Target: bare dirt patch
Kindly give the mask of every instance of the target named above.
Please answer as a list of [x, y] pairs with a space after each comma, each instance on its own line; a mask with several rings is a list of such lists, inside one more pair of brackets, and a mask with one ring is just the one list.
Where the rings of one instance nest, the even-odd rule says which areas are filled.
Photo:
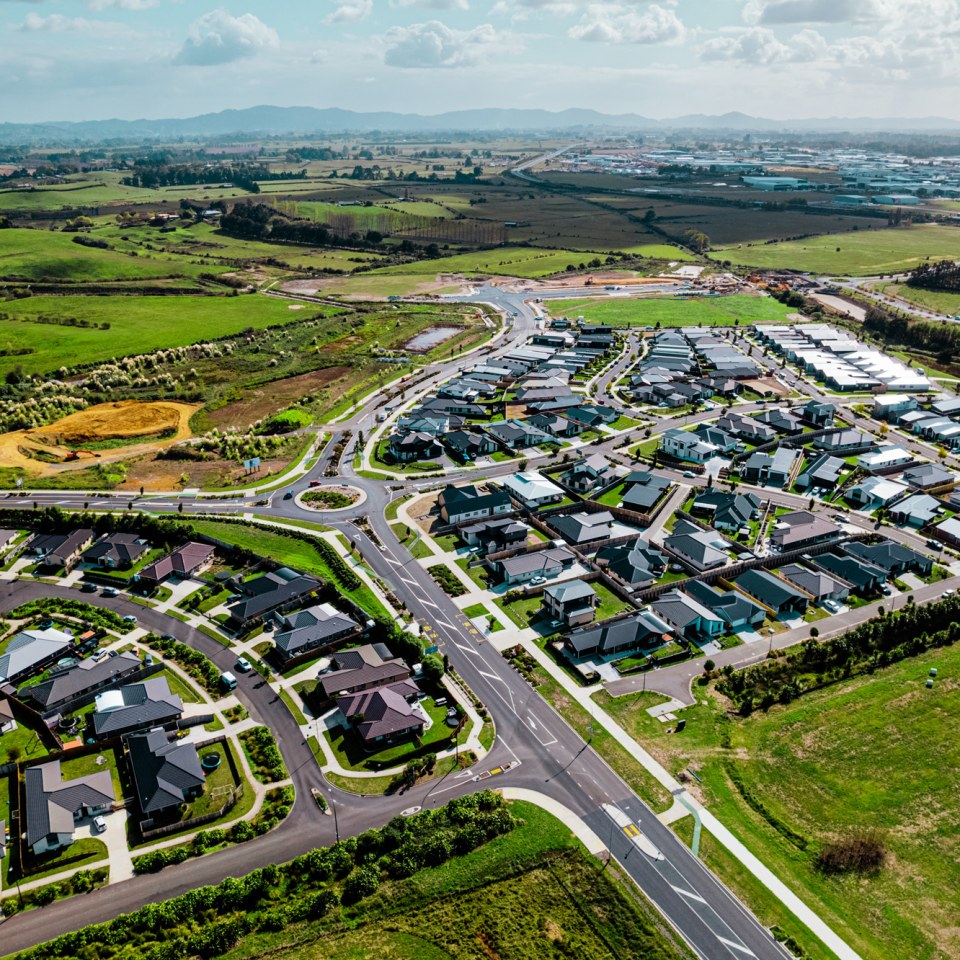
[[243, 397], [216, 410], [205, 413], [203, 420], [211, 427], [215, 426], [223, 429], [231, 427], [245, 429], [256, 421], [267, 417], [289, 406], [291, 402], [328, 386], [350, 371], [350, 367], [334, 366], [270, 382], [245, 390]]
[[[43, 427], [0, 435], [0, 463], [6, 466], [23, 468], [37, 475], [45, 476], [62, 470], [89, 466], [92, 460], [106, 461], [154, 453], [176, 442], [190, 437], [189, 420], [199, 405], [170, 402], [123, 401], [96, 405]], [[72, 459], [73, 451], [85, 444], [93, 445], [113, 440], [136, 440], [143, 437], [143, 443], [133, 443], [116, 450], [106, 450], [80, 454], [80, 459]]]
[[785, 396], [790, 393], [790, 388], [773, 377], [763, 379], [742, 381], [742, 385], [762, 395], [768, 392], [781, 396]]

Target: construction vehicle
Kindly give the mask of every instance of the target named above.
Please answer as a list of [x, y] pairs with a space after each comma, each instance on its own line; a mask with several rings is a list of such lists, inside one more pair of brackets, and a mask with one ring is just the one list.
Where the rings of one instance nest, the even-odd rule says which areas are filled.
[[64, 462], [71, 462], [79, 459], [82, 454], [94, 458], [100, 458], [102, 454], [88, 450], [80, 449], [78, 450], [70, 450], [64, 459]]

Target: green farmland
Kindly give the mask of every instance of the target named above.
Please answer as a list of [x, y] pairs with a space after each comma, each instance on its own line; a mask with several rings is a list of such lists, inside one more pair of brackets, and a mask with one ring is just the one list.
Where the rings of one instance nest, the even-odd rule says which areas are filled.
[[[656, 701], [650, 694], [615, 699], [601, 693], [596, 699], [670, 769], [693, 768], [701, 780], [708, 808], [865, 960], [888, 960], [891, 956], [937, 960], [960, 957], [960, 932], [956, 924], [956, 892], [960, 887], [960, 803], [954, 778], [960, 762], [956, 733], [960, 720], [960, 646], [944, 648], [805, 695], [790, 704], [734, 720], [710, 695], [698, 694], [701, 704], [684, 711], [688, 726], [681, 737], [671, 737], [644, 710]], [[878, 829], [887, 852], [886, 864], [875, 874], [824, 874], [816, 865], [821, 846], [858, 828]], [[832, 957], [807, 932], [813, 958]], [[748, 883], [742, 869], [727, 877], [736, 890]], [[940, 670], [933, 690], [924, 687], [930, 666]]]
[[[66, 366], [105, 361], [118, 357], [193, 343], [202, 338], [215, 338], [236, 334], [249, 327], [256, 329], [290, 322], [320, 313], [335, 315], [336, 309], [311, 305], [308, 311], [291, 309], [291, 304], [283, 300], [252, 294], [233, 297], [146, 297], [38, 296], [0, 304], [0, 315], [4, 315], [0, 347], [8, 355], [0, 357], [0, 375], [20, 365], [26, 372], [46, 372]], [[98, 326], [82, 327], [63, 324], [65, 318], [75, 318]], [[42, 323], [37, 320], [42, 317], [56, 318], [60, 323]], [[104, 323], [110, 324], [108, 329], [99, 328]], [[28, 352], [12, 356], [14, 351]]]
[[784, 320], [791, 309], [772, 298], [747, 295], [733, 295], [725, 297], [695, 298], [594, 298], [578, 301], [557, 301], [553, 308], [554, 315], [584, 316], [587, 321], [620, 326], [655, 326], [659, 324], [663, 327], [710, 325], [730, 326], [737, 320], [744, 326], [754, 323], [769, 323]]
[[714, 259], [770, 269], [791, 269], [838, 276], [877, 275], [910, 270], [926, 260], [947, 259], [960, 259], [960, 228], [936, 225], [919, 225], [892, 229], [835, 234], [777, 243], [739, 244], [718, 249], [711, 254]]

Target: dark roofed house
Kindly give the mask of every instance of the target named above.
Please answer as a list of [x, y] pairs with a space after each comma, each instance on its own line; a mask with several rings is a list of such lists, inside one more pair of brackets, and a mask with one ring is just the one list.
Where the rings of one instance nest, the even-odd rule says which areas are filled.
[[663, 541], [664, 547], [679, 558], [682, 562], [697, 572], [701, 572], [724, 566], [729, 560], [728, 545], [716, 531], [704, 531], [689, 521], [680, 520], [675, 524], [673, 533]]
[[105, 813], [111, 809], [115, 799], [110, 771], [105, 770], [67, 781], [63, 781], [60, 760], [55, 760], [24, 769], [26, 817], [21, 816], [26, 822], [26, 842], [35, 856], [63, 848], [73, 843], [75, 827], [79, 820]]
[[606, 569], [608, 573], [616, 577], [632, 588], [639, 589], [652, 585], [666, 571], [667, 559], [661, 552], [639, 537], [637, 539], [611, 546], [601, 548], [594, 557], [595, 562]]
[[392, 742], [417, 736], [423, 731], [426, 721], [415, 700], [420, 690], [411, 679], [404, 679], [393, 683], [342, 696], [337, 699], [337, 706], [344, 718], [365, 744]]
[[542, 608], [550, 619], [561, 622], [568, 628], [582, 625], [593, 621], [597, 595], [590, 585], [581, 580], [570, 580], [548, 586], [543, 592]]
[[148, 549], [147, 542], [139, 538], [136, 534], [126, 533], [114, 533], [105, 535], [82, 553], [82, 561], [111, 569], [126, 569], [133, 565]]
[[330, 669], [318, 675], [318, 686], [327, 700], [334, 699], [339, 696], [393, 683], [410, 678], [410, 669], [404, 661], [394, 657], [384, 645], [377, 643], [340, 651], [332, 656]]
[[192, 742], [171, 741], [163, 730], [154, 729], [149, 731], [132, 734], [124, 738], [138, 804], [144, 816], [153, 817], [168, 814], [201, 795], [205, 785], [205, 778], [196, 747]]
[[778, 618], [801, 616], [806, 610], [809, 604], [809, 599], [805, 593], [765, 570], [753, 569], [740, 574], [733, 582], [737, 587], [767, 607], [771, 608]]
[[613, 516], [607, 511], [593, 513], [581, 512], [550, 517], [550, 525], [574, 546], [587, 547], [598, 542], [611, 539], [612, 534]]
[[350, 617], [327, 602], [283, 616], [274, 634], [275, 651], [280, 660], [285, 662], [308, 652], [329, 647], [360, 631], [360, 626]]
[[564, 639], [565, 647], [569, 654], [577, 658], [589, 656], [605, 656], [658, 647], [672, 639], [669, 625], [651, 612], [644, 611], [636, 615], [568, 634]]
[[484, 520], [461, 528], [459, 532], [461, 537], [469, 546], [481, 546], [481, 553], [486, 554], [500, 551], [512, 546], [520, 545], [526, 542], [530, 529], [525, 523], [509, 518]]
[[788, 410], [777, 408], [768, 408], [757, 415], [757, 420], [773, 428], [777, 433], [789, 436], [801, 433], [803, 429], [800, 418]]
[[619, 473], [606, 457], [601, 454], [593, 454], [580, 458], [568, 469], [559, 475], [559, 482], [571, 489], [581, 493], [585, 493], [595, 489], [605, 487], [612, 483], [619, 478]]
[[31, 539], [25, 552], [29, 555], [37, 557], [40, 565], [55, 568], [62, 568], [67, 572], [71, 571], [79, 560], [83, 552], [93, 542], [94, 534], [91, 529], [81, 528], [64, 533], [48, 534], [37, 534]]
[[711, 610], [702, 604], [692, 596], [677, 590], [672, 590], [663, 594], [651, 603], [651, 607], [655, 614], [671, 626], [679, 635], [688, 639], [698, 639], [716, 636], [723, 632], [723, 620]]
[[832, 427], [837, 407], [832, 403], [809, 400], [801, 409], [801, 417], [804, 422], [818, 429], [824, 429]]
[[840, 555], [833, 552], [818, 555], [812, 562], [815, 566], [839, 577], [851, 585], [856, 593], [863, 595], [874, 595], [887, 580], [887, 572], [881, 568], [855, 557], [846, 554]]
[[485, 432], [503, 447], [511, 451], [518, 451], [548, 443], [556, 443], [556, 439], [550, 434], [531, 426], [528, 421], [512, 419], [486, 424], [484, 428]]
[[836, 433], [820, 437], [814, 440], [814, 447], [818, 450], [843, 456], [867, 452], [878, 448], [878, 443], [870, 434], [858, 429], [844, 429]]
[[226, 608], [229, 614], [228, 627], [236, 631], [246, 630], [263, 620], [266, 615], [275, 612], [284, 612], [303, 602], [321, 588], [322, 580], [285, 567], [272, 572], [242, 582], [236, 586], [244, 598]]
[[847, 598], [850, 591], [850, 587], [837, 578], [820, 570], [816, 570], [797, 564], [789, 564], [780, 568], [779, 572], [782, 577], [800, 589], [811, 595], [816, 603], [821, 604], [826, 600], [841, 602]]
[[507, 513], [513, 511], [513, 504], [508, 494], [501, 490], [483, 492], [474, 484], [459, 486], [448, 484], [440, 494], [438, 502], [442, 520], [449, 524], [455, 524], [470, 520], [481, 519]]
[[754, 493], [731, 493], [712, 489], [695, 496], [690, 513], [709, 516], [712, 526], [719, 530], [736, 531], [748, 524], [750, 520], [758, 517], [762, 502]]
[[726, 624], [729, 631], [735, 632], [761, 625], [766, 618], [766, 610], [742, 594], [736, 591], [720, 591], [711, 586], [700, 581], [692, 580], [684, 585], [683, 590], [718, 617]]
[[567, 438], [578, 436], [587, 428], [585, 424], [573, 421], [559, 414], [540, 413], [528, 418], [528, 422], [533, 426], [556, 437]]
[[577, 559], [567, 547], [553, 547], [521, 554], [496, 561], [493, 567], [505, 583], [510, 585], [527, 582], [539, 577], [550, 579], [571, 568]]
[[932, 559], [904, 545], [887, 540], [869, 545], [861, 542], [847, 543], [843, 549], [848, 555], [856, 557], [883, 569], [891, 576], [896, 577], [910, 571], [925, 575], [932, 571], [933, 563]]
[[110, 738], [172, 723], [179, 719], [183, 711], [183, 703], [180, 696], [171, 692], [166, 677], [159, 676], [103, 692], [96, 697], [96, 706], [92, 716], [93, 731], [96, 738]]
[[462, 462], [468, 462], [492, 453], [498, 449], [496, 442], [491, 438], [482, 433], [468, 430], [459, 430], [443, 435], [440, 439], [455, 458]]
[[901, 479], [915, 489], [924, 490], [947, 485], [954, 482], [955, 474], [938, 464], [927, 463], [915, 465], [902, 473]]
[[129, 650], [112, 657], [106, 656], [98, 661], [90, 658], [52, 671], [46, 680], [21, 690], [21, 697], [43, 716], [53, 715], [68, 705], [71, 710], [90, 702], [97, 692], [119, 685], [127, 679], [140, 673], [142, 664], [138, 657]]
[[625, 493], [621, 502], [622, 507], [644, 513], [651, 510], [671, 484], [670, 480], [657, 474], [647, 471], [633, 471], [624, 478]]
[[149, 585], [157, 586], [171, 576], [181, 579], [187, 579], [202, 571], [210, 564], [215, 552], [215, 548], [205, 543], [188, 542], [167, 556], [143, 568], [136, 578], [139, 582]]
[[442, 456], [443, 451], [438, 441], [435, 437], [423, 432], [409, 432], [401, 434], [397, 433], [392, 434], [387, 446], [387, 452], [394, 461], [400, 463], [406, 463], [418, 461], [428, 461], [436, 457]]
[[823, 454], [812, 459], [798, 476], [795, 482], [795, 487], [800, 490], [816, 487], [831, 490], [839, 484], [842, 473], [849, 466], [844, 460], [829, 454]]

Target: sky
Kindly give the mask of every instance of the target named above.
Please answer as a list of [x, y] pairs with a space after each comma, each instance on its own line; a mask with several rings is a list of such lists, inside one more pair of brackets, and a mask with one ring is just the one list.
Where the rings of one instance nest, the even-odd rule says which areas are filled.
[[0, 30], [4, 39], [4, 81], [0, 91], [0, 122], [181, 117], [264, 104], [423, 113], [486, 107], [562, 109], [576, 107], [662, 118], [694, 113], [720, 114], [735, 110], [776, 119], [849, 116], [899, 117], [944, 116], [960, 120], [960, 0], [270, 0], [225, 0], [220, 6], [200, 0], [0, 0]]

